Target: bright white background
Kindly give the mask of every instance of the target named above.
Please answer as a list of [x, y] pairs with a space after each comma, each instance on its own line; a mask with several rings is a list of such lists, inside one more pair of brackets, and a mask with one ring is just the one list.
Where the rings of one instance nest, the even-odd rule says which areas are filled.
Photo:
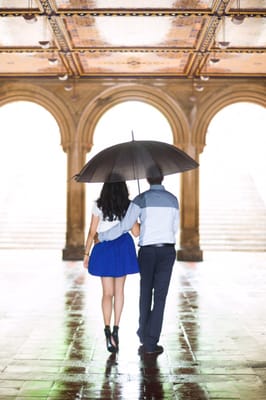
[[[62, 232], [65, 232], [66, 204], [66, 155], [61, 148], [59, 129], [57, 123], [48, 111], [34, 103], [24, 102], [16, 102], [0, 107], [1, 130], [0, 135], [0, 178], [1, 182], [0, 201], [0, 210], [1, 228], [4, 235], [12, 222], [24, 224], [37, 224], [46, 223], [62, 225]], [[223, 179], [223, 185], [226, 193], [226, 177], [239, 172], [239, 174], [248, 173], [252, 178], [262, 199], [266, 202], [266, 181], [265, 177], [266, 167], [266, 112], [263, 107], [248, 103], [239, 103], [225, 108], [214, 117], [208, 129], [207, 144], [200, 158], [201, 186], [201, 194], [203, 198], [209, 193], [213, 181]], [[129, 101], [116, 106], [105, 113], [96, 127], [93, 150], [88, 154], [88, 159], [104, 148], [119, 142], [130, 141], [132, 129], [135, 139], [150, 139], [172, 143], [172, 134], [166, 118], [153, 107], [144, 103]], [[91, 204], [99, 194], [102, 184], [86, 184], [87, 221], [90, 217]], [[175, 174], [165, 178], [164, 185], [179, 197], [179, 175]], [[128, 182], [132, 199], [138, 192], [137, 182]], [[143, 179], [140, 183], [141, 191], [148, 187]], [[66, 238], [62, 233], [62, 246]]]

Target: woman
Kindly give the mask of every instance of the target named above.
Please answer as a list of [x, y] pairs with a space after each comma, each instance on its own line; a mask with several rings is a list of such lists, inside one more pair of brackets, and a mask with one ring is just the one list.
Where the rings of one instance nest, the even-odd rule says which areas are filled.
[[[84, 265], [90, 274], [101, 277], [103, 293], [102, 298], [102, 309], [104, 322], [105, 326], [104, 330], [106, 339], [107, 350], [113, 353], [118, 351], [119, 340], [118, 335], [119, 324], [124, 304], [124, 287], [127, 274], [139, 273], [139, 269], [134, 242], [130, 234], [127, 233], [112, 241], [97, 243], [97, 232], [102, 232], [117, 224], [124, 216], [130, 203], [128, 189], [125, 182], [114, 182], [112, 183], [104, 183], [101, 191], [100, 196], [93, 206], [89, 231], [85, 246]], [[139, 236], [139, 225], [137, 221], [131, 230], [134, 236]], [[112, 316], [113, 315], [114, 324], [112, 333], [110, 327]], [[93, 243], [96, 244], [91, 251]]]

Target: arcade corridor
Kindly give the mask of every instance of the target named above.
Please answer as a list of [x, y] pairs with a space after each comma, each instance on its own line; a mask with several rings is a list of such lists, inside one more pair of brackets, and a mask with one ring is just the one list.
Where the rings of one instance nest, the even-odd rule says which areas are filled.
[[0, 332], [0, 400], [30, 400], [121, 399], [125, 400], [164, 399], [189, 400], [266, 400], [266, 342], [265, 325], [266, 253], [211, 252], [205, 254], [205, 261], [198, 263], [176, 262], [169, 294], [161, 342], [165, 350], [157, 359], [151, 356], [141, 358], [138, 354], [138, 341], [135, 333], [138, 315], [138, 277], [128, 277], [126, 284], [126, 302], [120, 328], [120, 352], [114, 359], [105, 349], [100, 303], [101, 290], [99, 279], [88, 276], [81, 262], [62, 262], [59, 250], [0, 250]]

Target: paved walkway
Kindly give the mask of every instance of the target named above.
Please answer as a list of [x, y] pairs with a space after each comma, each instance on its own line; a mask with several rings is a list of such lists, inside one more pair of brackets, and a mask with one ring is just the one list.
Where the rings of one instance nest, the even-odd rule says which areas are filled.
[[136, 334], [138, 311], [138, 276], [128, 277], [126, 285], [126, 301], [120, 328], [120, 353], [114, 357], [106, 353], [100, 304], [101, 290], [99, 279], [88, 276], [84, 271], [81, 262], [61, 262], [61, 252], [54, 250], [0, 250], [0, 400], [30, 400], [123, 399], [127, 400], [156, 399], [197, 400], [266, 400], [266, 253], [207, 253], [203, 263], [176, 263], [169, 293], [161, 342], [166, 351], [159, 356], [140, 358], [137, 351], [139, 345]]

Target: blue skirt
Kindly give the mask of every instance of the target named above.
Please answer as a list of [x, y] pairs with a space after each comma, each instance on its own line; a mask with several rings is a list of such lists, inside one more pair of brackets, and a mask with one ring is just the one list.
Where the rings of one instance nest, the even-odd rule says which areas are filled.
[[126, 233], [114, 240], [97, 243], [93, 248], [89, 259], [88, 272], [92, 275], [104, 277], [119, 277], [140, 272], [139, 269], [134, 241], [129, 233]]

